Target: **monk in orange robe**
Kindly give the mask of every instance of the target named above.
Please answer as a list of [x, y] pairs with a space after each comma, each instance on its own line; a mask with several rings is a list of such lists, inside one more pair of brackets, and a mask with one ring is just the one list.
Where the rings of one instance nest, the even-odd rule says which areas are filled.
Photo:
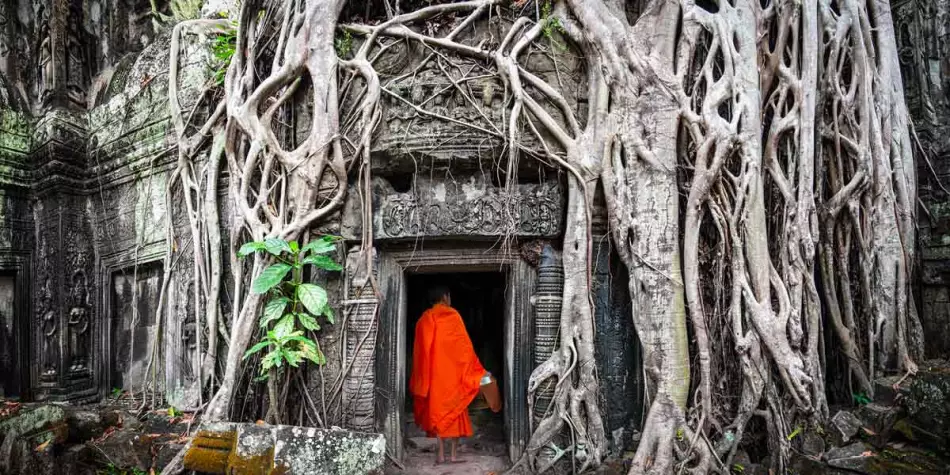
[[451, 462], [458, 462], [456, 453], [459, 437], [470, 437], [473, 433], [467, 407], [478, 394], [483, 378], [491, 378], [478, 359], [460, 314], [450, 306], [452, 299], [446, 287], [435, 287], [430, 292], [430, 302], [435, 304], [424, 313], [416, 325], [410, 386], [410, 391], [413, 397], [415, 422], [431, 437], [438, 437], [437, 464], [445, 462], [444, 440], [449, 438], [451, 446]]

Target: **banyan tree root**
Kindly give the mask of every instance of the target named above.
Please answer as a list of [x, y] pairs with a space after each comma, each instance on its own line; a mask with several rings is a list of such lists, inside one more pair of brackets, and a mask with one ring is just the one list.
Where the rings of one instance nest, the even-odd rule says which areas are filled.
[[[525, 154], [545, 159], [567, 172], [568, 194], [563, 251], [565, 281], [558, 348], [529, 377], [529, 399], [541, 385], [554, 381], [553, 407], [534, 429], [523, 462], [542, 472], [558, 462], [541, 456], [547, 448], [570, 456], [572, 468], [581, 471], [601, 463], [607, 453], [595, 361], [593, 307], [591, 301], [591, 201], [599, 185], [606, 198], [612, 242], [629, 271], [633, 321], [642, 343], [648, 407], [631, 473], [726, 471], [754, 416], [764, 419], [775, 470], [784, 471], [790, 426], [827, 417], [822, 356], [822, 315], [827, 314], [858, 389], [870, 391], [870, 379], [883, 368], [915, 369], [906, 340], [916, 314], [908, 288], [913, 256], [914, 169], [888, 6], [884, 1], [823, 0], [817, 4], [787, 0], [656, 0], [637, 15], [620, 2], [570, 0], [553, 3], [552, 16], [544, 19], [523, 6], [509, 11], [496, 0], [435, 4], [405, 13], [386, 8], [386, 18], [376, 24], [337, 24], [344, 2], [296, 1], [275, 3], [243, 2], [237, 29], [237, 47], [225, 79], [223, 98], [200, 135], [214, 134], [229, 168], [229, 197], [238, 215], [230, 236], [295, 238], [340, 207], [350, 169], [358, 169], [365, 220], [369, 220], [369, 157], [382, 94], [404, 101], [418, 116], [453, 121], [421, 102], [396, 95], [375, 69], [375, 60], [399, 42], [415, 43], [437, 62], [459, 92], [484, 116], [446, 66], [449, 57], [477, 66], [480, 74], [497, 77], [505, 84], [507, 124], [461, 124], [506, 141], [509, 167]], [[581, 121], [557, 88], [531, 72], [521, 60], [549, 32], [556, 17], [558, 28], [586, 58], [588, 116]], [[258, 256], [249, 266], [234, 265], [234, 309], [224, 375], [209, 408], [210, 419], [226, 418], [243, 353], [255, 327], [260, 298], [244, 289], [246, 280], [269, 264]], [[216, 199], [190, 183], [209, 183], [215, 176], [197, 179], [189, 167], [198, 145], [189, 145], [179, 164], [184, 189], [202, 198], [189, 203], [192, 235], [203, 248], [195, 257], [204, 298], [216, 295], [214, 277], [221, 267], [211, 259], [211, 222], [197, 214]], [[299, 144], [278, 136], [275, 116], [302, 95], [313, 103], [310, 132]], [[458, 34], [493, 14], [512, 15], [509, 31], [492, 41], [467, 45]], [[336, 57], [334, 32], [356, 33], [363, 41], [349, 59]], [[449, 33], [438, 36], [424, 26], [428, 20], [452, 15], [456, 23]], [[220, 311], [204, 306], [208, 333]], [[350, 114], [339, 114], [342, 99], [358, 105]], [[372, 244], [372, 226], [363, 226], [364, 249]], [[696, 367], [690, 368], [690, 348], [695, 349]]]

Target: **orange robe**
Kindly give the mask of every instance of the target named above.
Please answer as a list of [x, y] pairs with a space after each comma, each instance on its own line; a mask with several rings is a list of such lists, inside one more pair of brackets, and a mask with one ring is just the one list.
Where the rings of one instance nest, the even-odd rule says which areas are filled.
[[431, 437], [453, 438], [472, 436], [472, 428], [467, 408], [479, 392], [481, 379], [486, 372], [476, 355], [473, 346], [460, 315], [454, 308], [443, 304], [437, 304], [424, 313], [416, 325], [410, 386], [410, 391], [413, 397], [415, 422]]

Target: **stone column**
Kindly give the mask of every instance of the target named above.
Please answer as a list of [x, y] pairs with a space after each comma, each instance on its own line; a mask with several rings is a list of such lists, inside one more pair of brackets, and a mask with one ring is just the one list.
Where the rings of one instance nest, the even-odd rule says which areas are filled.
[[[369, 278], [365, 255], [359, 248], [348, 253], [346, 265], [345, 298], [343, 303], [345, 324], [345, 336], [343, 358], [344, 371], [349, 363], [349, 371], [345, 374], [342, 392], [342, 416], [347, 428], [364, 432], [371, 432], [375, 430], [374, 404], [374, 390], [376, 385], [375, 354], [378, 333], [377, 314], [379, 303]], [[370, 261], [375, 266], [375, 249]]]
[[[542, 250], [538, 268], [538, 279], [535, 293], [531, 298], [531, 302], [534, 306], [534, 368], [546, 361], [554, 352], [558, 344], [564, 280], [564, 272], [559, 253], [546, 243]], [[537, 388], [532, 403], [532, 431], [537, 428], [540, 422], [551, 409], [556, 382], [556, 378], [550, 378]], [[554, 458], [557, 454], [546, 446], [538, 457], [545, 458]], [[561, 445], [556, 438], [555, 442]]]

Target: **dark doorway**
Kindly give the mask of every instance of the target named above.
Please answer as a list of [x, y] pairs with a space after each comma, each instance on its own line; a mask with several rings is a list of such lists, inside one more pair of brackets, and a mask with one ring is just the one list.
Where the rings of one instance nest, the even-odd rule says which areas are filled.
[[0, 276], [0, 399], [18, 399], [24, 397], [26, 369], [23, 365], [29, 360], [24, 355], [25, 345], [25, 340], [22, 336], [24, 328], [18, 297], [16, 282], [16, 274], [12, 272], [2, 272]]
[[[407, 275], [406, 352], [407, 368], [411, 369], [415, 327], [422, 314], [428, 307], [428, 290], [435, 285], [447, 285], [451, 291], [452, 306], [460, 313], [477, 355], [484, 367], [497, 379], [501, 393], [505, 394], [505, 383], [506, 274], [501, 272], [463, 272], [454, 273], [411, 274]], [[506, 437], [503, 413], [491, 413], [482, 397], [478, 395], [469, 408], [474, 434], [471, 440], [463, 442], [463, 447], [482, 453], [502, 456], [506, 451]], [[408, 390], [408, 380], [411, 371], [407, 370], [405, 408], [407, 416], [406, 437], [411, 447], [420, 444], [425, 435], [412, 421], [412, 399]]]
[[162, 274], [162, 263], [152, 262], [113, 273], [112, 277], [111, 328], [111, 373], [109, 377], [111, 388], [130, 391], [139, 388], [145, 379], [148, 366], [156, 341], [154, 337]]

